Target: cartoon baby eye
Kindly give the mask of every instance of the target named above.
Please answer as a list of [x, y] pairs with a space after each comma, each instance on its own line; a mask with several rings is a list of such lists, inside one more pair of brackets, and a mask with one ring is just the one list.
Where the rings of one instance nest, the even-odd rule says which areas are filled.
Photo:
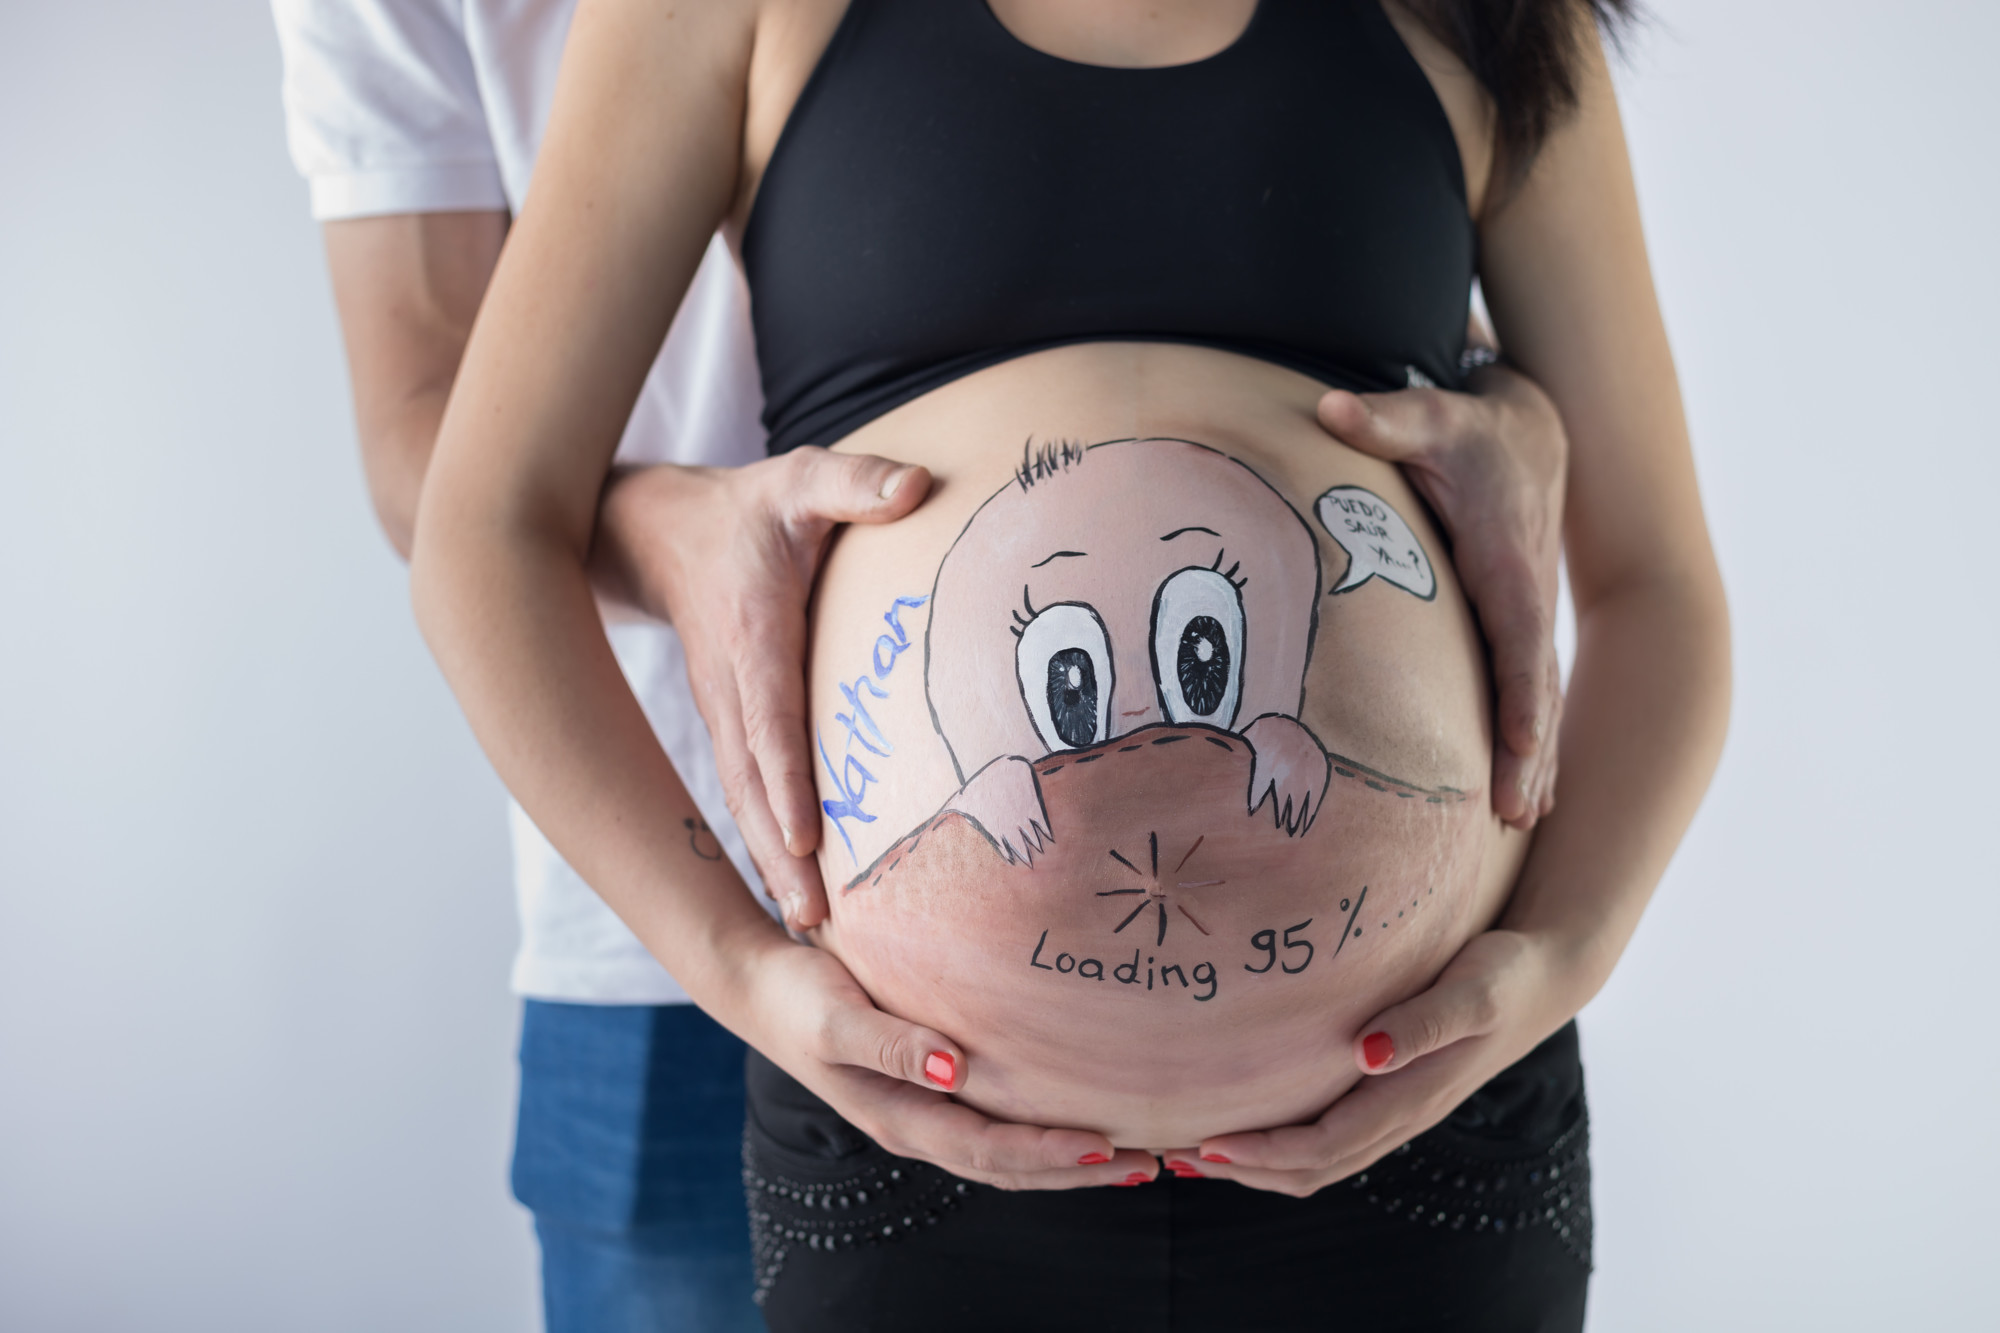
[[1232, 581], [1214, 569], [1191, 568], [1177, 572], [1162, 584], [1154, 600], [1152, 631], [1153, 664], [1165, 717], [1174, 724], [1199, 722], [1227, 729], [1234, 723], [1241, 683], [1244, 616], [1239, 590]]
[[1092, 607], [1078, 603], [1057, 603], [1041, 609], [1021, 629], [1017, 651], [1017, 670], [1021, 691], [1039, 735], [1051, 751], [1089, 746], [1107, 738], [1114, 675], [1106, 629]]

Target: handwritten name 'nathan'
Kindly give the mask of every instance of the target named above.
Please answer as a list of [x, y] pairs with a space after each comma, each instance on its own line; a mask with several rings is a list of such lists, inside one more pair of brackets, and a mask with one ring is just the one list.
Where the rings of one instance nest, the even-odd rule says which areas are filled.
[[1130, 961], [1115, 963], [1107, 974], [1105, 962], [1095, 957], [1079, 957], [1067, 952], [1057, 952], [1051, 961], [1043, 961], [1049, 932], [1044, 929], [1029, 958], [1029, 967], [1096, 982], [1111, 980], [1114, 984], [1143, 987], [1149, 993], [1158, 989], [1173, 993], [1185, 992], [1198, 1002], [1209, 1001], [1218, 991], [1218, 981], [1214, 964], [1205, 960], [1186, 969], [1179, 963], [1158, 966], [1155, 957], [1145, 957], [1143, 969], [1140, 960], [1142, 951], [1136, 948]]
[[846, 824], [849, 820], [863, 825], [875, 822], [877, 816], [865, 808], [869, 787], [882, 781], [855, 752], [857, 748], [877, 760], [888, 759], [896, 747], [868, 709], [868, 699], [885, 700], [891, 697], [886, 685], [900, 656], [913, 645], [900, 619], [902, 610], [923, 608], [929, 596], [898, 596], [882, 618], [890, 630], [876, 637], [870, 662], [873, 671], [856, 674], [851, 684], [843, 682], [837, 688], [851, 711], [834, 715], [845, 731], [838, 764], [829, 753], [823, 733], [815, 727], [816, 746], [837, 795], [821, 801], [821, 807], [839, 835], [853, 863], [860, 864]]

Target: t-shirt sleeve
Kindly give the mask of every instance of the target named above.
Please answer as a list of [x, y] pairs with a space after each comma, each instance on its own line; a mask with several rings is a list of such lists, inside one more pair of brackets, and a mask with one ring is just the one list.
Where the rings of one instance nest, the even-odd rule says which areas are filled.
[[282, 93], [291, 158], [310, 186], [312, 215], [321, 221], [409, 212], [505, 209], [507, 201], [463, 24], [463, 0], [271, 0], [283, 59]]

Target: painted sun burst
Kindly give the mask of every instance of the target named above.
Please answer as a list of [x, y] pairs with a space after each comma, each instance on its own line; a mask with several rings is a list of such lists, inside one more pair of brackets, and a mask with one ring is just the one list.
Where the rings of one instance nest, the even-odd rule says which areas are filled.
[[[1148, 882], [1143, 886], [1124, 887], [1098, 892], [1099, 897], [1142, 896], [1142, 901], [1131, 909], [1111, 931], [1119, 935], [1151, 908], [1156, 918], [1156, 946], [1163, 945], [1169, 923], [1169, 882], [1161, 877], [1158, 838], [1157, 832], [1149, 832], [1147, 857], [1150, 869], [1142, 870], [1131, 860], [1114, 848], [1109, 850], [1108, 856], [1127, 872]], [[1175, 878], [1170, 886], [1179, 890], [1216, 886], [1227, 883], [1221, 879], [1180, 880]], [[1196, 838], [1169, 873], [1177, 877], [1205, 840], [1205, 834]], [[1205, 937], [1211, 933], [1182, 903], [1174, 902], [1174, 910], [1184, 917]]]

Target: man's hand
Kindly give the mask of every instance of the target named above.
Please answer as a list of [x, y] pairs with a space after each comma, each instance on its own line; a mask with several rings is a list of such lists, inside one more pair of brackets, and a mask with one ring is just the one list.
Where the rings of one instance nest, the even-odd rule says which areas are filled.
[[813, 858], [821, 826], [809, 750], [804, 678], [807, 602], [829, 537], [838, 523], [886, 523], [910, 513], [929, 492], [928, 471], [872, 456], [835, 455], [819, 448], [802, 448], [777, 458], [733, 468], [655, 466], [616, 472], [602, 502], [592, 555], [592, 580], [609, 594], [676, 628], [684, 647], [693, 695], [712, 736], [726, 798], [770, 892], [796, 930], [819, 924], [826, 916], [825, 892]]
[[1216, 1137], [1201, 1144], [1199, 1173], [1301, 1198], [1362, 1170], [1442, 1120], [1486, 1082], [1533, 1049], [1581, 1007], [1573, 969], [1563, 965], [1564, 952], [1546, 937], [1497, 928], [1471, 939], [1430, 989], [1379, 1014], [1354, 1041], [1353, 1059], [1367, 1077], [1311, 1124]]
[[1497, 364], [1473, 372], [1471, 394], [1424, 388], [1368, 396], [1332, 390], [1318, 404], [1318, 417], [1329, 433], [1361, 452], [1401, 465], [1440, 518], [1452, 540], [1454, 565], [1488, 640], [1498, 695], [1492, 805], [1503, 821], [1524, 830], [1553, 808], [1561, 689], [1553, 638], [1567, 460], [1566, 436], [1554, 405], [1532, 381]]
[[1060, 1189], [1137, 1183], [1158, 1174], [1158, 1160], [1142, 1150], [1117, 1150], [1105, 1136], [1086, 1130], [1044, 1128], [993, 1121], [945, 1094], [963, 1089], [972, 1073], [962, 1049], [939, 1033], [880, 1012], [838, 960], [822, 950], [786, 942], [761, 950], [748, 967], [749, 1042], [808, 1087], [857, 1128], [894, 1155], [927, 1161], [961, 1177], [1008, 1189]]

